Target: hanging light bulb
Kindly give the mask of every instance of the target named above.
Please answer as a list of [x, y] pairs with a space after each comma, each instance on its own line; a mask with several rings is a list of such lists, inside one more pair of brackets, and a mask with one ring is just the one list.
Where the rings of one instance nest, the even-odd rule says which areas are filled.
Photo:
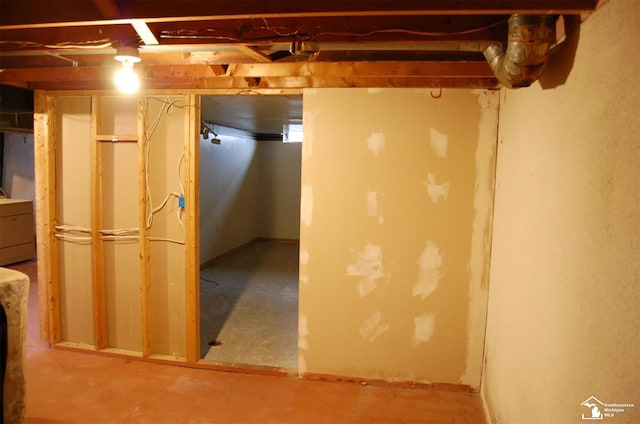
[[122, 68], [117, 71], [115, 75], [114, 81], [119, 91], [126, 94], [130, 94], [134, 93], [138, 90], [140, 83], [139, 79], [133, 68], [134, 64], [140, 62], [140, 58], [136, 47], [122, 47], [117, 50], [117, 53], [115, 59], [122, 63]]

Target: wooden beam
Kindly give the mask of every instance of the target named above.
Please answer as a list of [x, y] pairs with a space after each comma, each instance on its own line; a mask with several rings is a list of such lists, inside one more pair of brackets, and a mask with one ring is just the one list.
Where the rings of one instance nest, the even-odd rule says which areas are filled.
[[493, 73], [486, 61], [468, 62], [437, 61], [429, 62], [405, 62], [399, 61], [395, 62], [357, 62], [300, 62], [261, 64], [238, 64], [234, 66], [233, 77], [298, 77], [302, 76], [323, 77], [408, 77], [412, 76], [429, 77], [437, 76], [458, 77], [492, 77]]
[[151, 288], [150, 265], [150, 252], [149, 231], [147, 228], [148, 207], [147, 190], [147, 162], [146, 157], [147, 141], [147, 135], [146, 120], [148, 104], [146, 98], [141, 98], [138, 103], [137, 123], [138, 127], [138, 201], [139, 253], [139, 268], [141, 299], [141, 309], [142, 353], [143, 357], [147, 357], [152, 354], [151, 337]]
[[[209, 21], [249, 19], [374, 16], [489, 15], [520, 13], [537, 14], [577, 14], [595, 9], [596, 0], [566, 0], [562, 1], [546, 0], [479, 0], [472, 2], [461, 0], [432, 0], [428, 2], [407, 1], [345, 1], [335, 0], [313, 1], [289, 1], [267, 2], [260, 0], [230, 2], [225, 0], [203, 2], [199, 1], [161, 2], [130, 2], [122, 4], [121, 11], [128, 19], [96, 19], [97, 14], [90, 10], [81, 11], [77, 6], [80, 2], [57, 0], [55, 9], [51, 9], [51, 2], [44, 0], [19, 1], [3, 0], [3, 13], [1, 29], [15, 29], [33, 27], [98, 26], [129, 24], [135, 19], [141, 19], [148, 23]], [[215, 15], [209, 14], [212, 10], [216, 11]], [[46, 13], [33, 13], [40, 10]]]
[[227, 67], [226, 66], [218, 65], [210, 65], [210, 67], [215, 76], [220, 76], [225, 75], [227, 71]]
[[91, 253], [93, 317], [93, 333], [94, 345], [97, 350], [106, 349], [108, 342], [106, 292], [104, 274], [105, 269], [104, 260], [104, 247], [100, 231], [103, 227], [102, 172], [100, 148], [98, 139], [100, 112], [100, 100], [98, 95], [91, 95], [91, 132], [90, 165], [91, 193], [90, 205], [91, 211], [91, 228], [92, 248]]
[[185, 157], [184, 161], [185, 167], [184, 173], [185, 179], [185, 254], [186, 316], [186, 362], [197, 362], [200, 356], [199, 341], [200, 336], [199, 313], [200, 306], [199, 287], [199, 231], [199, 148], [199, 140], [201, 101], [200, 96], [195, 94], [187, 94], [185, 98], [185, 107], [187, 111], [185, 115]]
[[[495, 77], [463, 77], [459, 78], [449, 77], [410, 77], [398, 76], [396, 77], [358, 77], [352, 78], [330, 77], [281, 77], [261, 78], [259, 87], [250, 87], [244, 78], [224, 78], [186, 80], [182, 79], [158, 81], [146, 85], [146, 90], [150, 92], [171, 94], [178, 90], [182, 92], [214, 93], [219, 94], [234, 95], [252, 92], [254, 93], [266, 91], [279, 94], [297, 92], [305, 88], [343, 88], [347, 87], [378, 88], [426, 88], [442, 86], [448, 88], [491, 89], [500, 87]], [[102, 81], [88, 81], [90, 82], [60, 83], [34, 83], [29, 86], [33, 89], [68, 91], [105, 91], [112, 92], [112, 84]]]
[[238, 45], [234, 47], [241, 52], [245, 54], [257, 62], [268, 63], [272, 62], [270, 56], [266, 54], [262, 51], [253, 47], [245, 45]]
[[45, 152], [45, 163], [47, 177], [46, 186], [47, 196], [46, 194], [47, 214], [47, 231], [49, 240], [48, 271], [47, 292], [49, 305], [48, 309], [49, 337], [50, 343], [54, 344], [62, 340], [61, 319], [59, 262], [58, 249], [58, 242], [54, 237], [57, 211], [56, 172], [56, 146], [59, 141], [55, 123], [56, 123], [55, 99], [47, 95], [47, 107], [45, 127], [46, 129]]
[[[415, 61], [363, 62], [355, 61], [353, 62], [301, 62], [232, 64], [227, 68], [226, 77], [252, 78], [277, 77], [329, 77], [340, 76], [352, 78], [359, 77], [408, 77], [412, 76], [429, 77], [437, 76], [446, 77], [490, 77], [494, 75], [486, 62], [482, 61], [471, 62], [439, 61], [426, 62]], [[6, 69], [0, 75], [0, 82], [7, 83], [20, 81], [33, 84], [40, 81], [53, 89], [58, 85], [67, 85], [71, 86], [75, 83], [79, 85], [82, 81], [93, 82], [102, 80], [111, 82], [110, 74], [103, 67], [65, 68], [56, 67], [52, 68]], [[165, 86], [171, 80], [197, 80], [221, 78], [220, 69], [215, 69], [206, 64], [194, 64], [192, 65], [146, 65], [137, 70], [141, 75], [142, 82], [146, 87]]]
[[60, 341], [59, 287], [56, 283], [58, 278], [54, 274], [57, 268], [53, 263], [58, 259], [56, 254], [54, 233], [55, 185], [53, 180], [55, 159], [53, 145], [54, 141], [53, 126], [53, 100], [41, 91], [35, 91], [34, 96], [34, 148], [36, 207], [35, 211], [36, 219], [36, 238], [38, 278], [38, 300], [40, 312], [40, 339], [51, 344]]

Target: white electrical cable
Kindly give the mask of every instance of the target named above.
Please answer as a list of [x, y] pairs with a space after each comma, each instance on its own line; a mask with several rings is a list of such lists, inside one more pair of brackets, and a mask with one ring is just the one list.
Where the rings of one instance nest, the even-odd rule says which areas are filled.
[[[145, 229], [149, 230], [153, 223], [153, 216], [164, 208], [172, 197], [179, 199], [184, 198], [184, 185], [182, 180], [181, 169], [186, 155], [183, 151], [178, 161], [176, 173], [180, 192], [169, 192], [159, 206], [153, 208], [149, 179], [149, 161], [150, 141], [165, 114], [170, 115], [173, 111], [173, 107], [181, 100], [172, 100], [171, 96], [167, 96], [165, 99], [149, 98], [161, 101], [162, 107], [149, 128], [143, 141], [145, 160], [144, 166], [147, 203], [147, 217]], [[60, 240], [79, 243], [81, 242], [90, 244], [92, 240], [93, 229], [70, 225], [58, 225], [54, 227], [58, 231], [53, 235]], [[102, 241], [122, 241], [139, 240], [140, 229], [136, 228], [125, 228], [121, 229], [101, 229], [97, 230]], [[146, 237], [151, 241], [161, 241], [185, 245], [184, 241], [167, 238], [153, 237]], [[176, 214], [178, 222], [184, 233], [185, 229], [182, 219], [183, 208], [178, 207]]]
[[108, 241], [131, 241], [135, 240], [135, 241], [139, 240], [139, 236], [128, 235], [126, 236], [103, 236], [102, 235], [101, 240]]
[[[153, 223], [153, 219], [154, 215], [163, 209], [171, 197], [184, 198], [184, 187], [181, 176], [181, 168], [185, 155], [183, 151], [178, 162], [177, 171], [177, 178], [180, 189], [180, 193], [170, 192], [159, 206], [154, 208], [153, 205], [149, 181], [149, 155], [151, 138], [158, 126], [162, 117], [166, 112], [167, 116], [173, 112], [173, 108], [180, 100], [172, 100], [169, 95], [164, 100], [151, 97], [162, 102], [162, 106], [160, 111], [154, 120], [149, 129], [144, 140], [145, 144], [145, 165], [144, 163], [147, 204], [150, 211], [148, 212], [145, 229], [150, 229]], [[177, 219], [184, 232], [184, 226], [181, 220], [181, 216], [180, 212], [182, 208], [178, 208]]]
[[173, 243], [183, 245], [185, 245], [185, 242], [183, 241], [172, 239], [166, 238], [152, 237], [148, 237], [146, 238], [150, 241], [160, 241]]
[[92, 240], [92, 238], [91, 237], [83, 236], [74, 236], [63, 234], [58, 233], [54, 233], [54, 237], [59, 240], [78, 244], [91, 244]]
[[177, 178], [180, 188], [180, 193], [183, 197], [185, 192], [183, 182], [182, 183], [181, 167], [185, 157], [185, 152], [183, 151], [178, 163], [177, 174]]

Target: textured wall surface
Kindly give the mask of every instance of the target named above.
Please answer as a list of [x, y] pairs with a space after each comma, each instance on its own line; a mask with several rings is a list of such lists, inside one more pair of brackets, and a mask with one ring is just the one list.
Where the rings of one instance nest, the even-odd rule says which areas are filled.
[[[526, 422], [580, 422], [583, 414], [590, 418], [592, 409], [581, 404], [592, 396], [597, 400], [587, 401], [605, 414], [603, 403], [636, 405], [604, 418], [604, 422], [640, 422], [640, 368], [637, 363], [640, 352], [640, 132], [640, 101], [635, 83], [640, 75], [640, 3], [623, 0], [610, 0], [581, 25], [575, 58], [570, 49], [558, 50], [541, 83], [518, 91], [502, 91], [488, 322], [487, 327], [486, 356], [482, 392], [494, 422], [505, 423]], [[563, 85], [550, 84], [570, 67], [574, 66]]]
[[301, 147], [301, 143], [284, 143], [277, 141], [264, 141], [258, 143], [259, 176], [258, 181], [259, 210], [258, 221], [258, 237], [282, 239], [299, 239], [300, 199]]
[[258, 169], [256, 159], [256, 141], [250, 139], [221, 136], [222, 143], [217, 145], [201, 138], [200, 151], [200, 260], [203, 263], [255, 239], [258, 235]]
[[299, 347], [299, 372], [391, 380], [479, 385], [483, 338], [491, 209], [493, 194], [493, 171], [498, 101], [495, 93], [447, 89], [439, 100], [431, 97], [428, 90], [325, 89], [304, 91], [304, 140], [302, 152]]
[[10, 198], [35, 201], [34, 164], [34, 141], [33, 134], [29, 133], [19, 133], [5, 132], [4, 151], [4, 162], [2, 180], [2, 187]]

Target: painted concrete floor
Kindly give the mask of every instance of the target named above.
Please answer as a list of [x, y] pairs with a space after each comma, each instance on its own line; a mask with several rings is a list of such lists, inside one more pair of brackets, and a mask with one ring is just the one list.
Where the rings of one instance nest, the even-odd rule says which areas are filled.
[[297, 370], [298, 282], [299, 249], [297, 244], [269, 241], [258, 241], [219, 259], [201, 271], [200, 311], [201, 355], [205, 360], [217, 363], [266, 366]]
[[35, 279], [35, 263], [29, 262], [9, 267], [29, 274], [32, 281], [29, 302], [27, 353], [27, 424], [94, 423], [152, 423], [156, 424], [207, 423], [478, 423], [485, 423], [479, 396], [470, 393], [329, 382], [299, 380], [295, 378], [224, 372], [159, 364], [49, 348], [39, 340], [37, 290]]

